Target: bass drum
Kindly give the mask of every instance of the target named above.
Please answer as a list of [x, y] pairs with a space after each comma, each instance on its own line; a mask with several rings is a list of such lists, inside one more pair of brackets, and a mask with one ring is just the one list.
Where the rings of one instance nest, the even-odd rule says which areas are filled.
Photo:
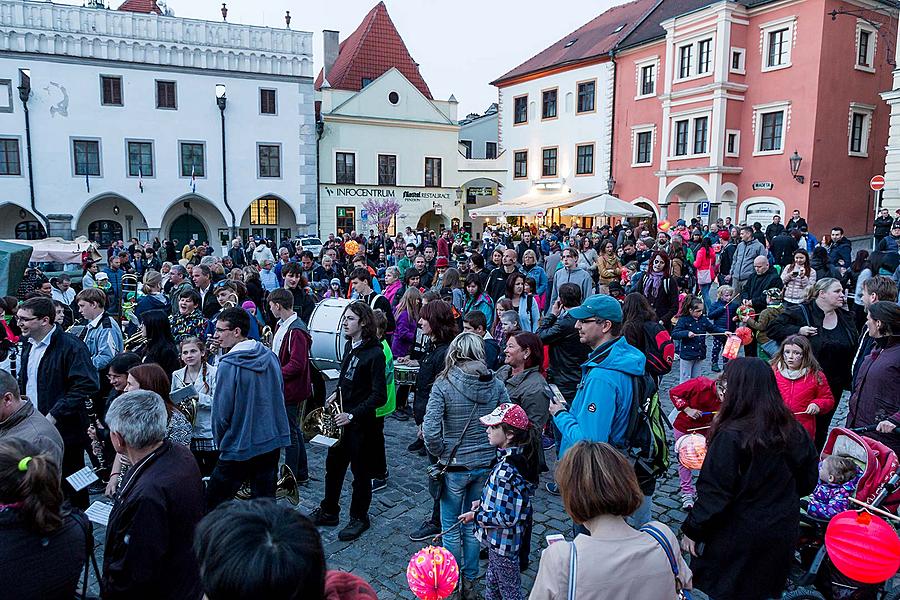
[[312, 362], [319, 370], [340, 369], [346, 341], [342, 335], [344, 316], [347, 308], [353, 301], [348, 299], [334, 298], [328, 298], [317, 304], [310, 318], [309, 327], [311, 338], [311, 346], [310, 353]]

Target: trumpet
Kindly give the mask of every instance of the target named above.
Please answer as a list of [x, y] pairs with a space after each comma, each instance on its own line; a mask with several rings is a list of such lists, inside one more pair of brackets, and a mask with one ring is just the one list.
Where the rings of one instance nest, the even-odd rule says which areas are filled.
[[125, 351], [132, 351], [138, 348], [146, 343], [146, 338], [143, 332], [138, 332], [125, 340], [123, 344]]
[[331, 402], [326, 401], [324, 406], [311, 410], [304, 418], [301, 425], [301, 429], [304, 435], [308, 437], [312, 437], [320, 435], [341, 441], [342, 428], [336, 424], [337, 415], [343, 412], [340, 388], [335, 392], [335, 399]]
[[[286, 464], [282, 464], [276, 488], [276, 501], [283, 498], [288, 500], [292, 505], [297, 506], [299, 503], [299, 493], [298, 484], [292, 471]], [[252, 496], [252, 492], [246, 481], [234, 497], [239, 500], [249, 500]]]

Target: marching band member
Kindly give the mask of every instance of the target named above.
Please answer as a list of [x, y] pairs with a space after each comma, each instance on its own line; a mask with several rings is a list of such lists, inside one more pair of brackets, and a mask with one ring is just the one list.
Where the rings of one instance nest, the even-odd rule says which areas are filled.
[[181, 340], [179, 347], [182, 361], [186, 366], [172, 373], [171, 392], [173, 393], [187, 386], [192, 386], [198, 397], [196, 413], [193, 424], [193, 433], [191, 441], [191, 449], [198, 463], [201, 473], [205, 477], [210, 476], [219, 456], [219, 452], [212, 434], [211, 416], [216, 380], [216, 367], [207, 363], [207, 349], [202, 340], [196, 337], [186, 337]]

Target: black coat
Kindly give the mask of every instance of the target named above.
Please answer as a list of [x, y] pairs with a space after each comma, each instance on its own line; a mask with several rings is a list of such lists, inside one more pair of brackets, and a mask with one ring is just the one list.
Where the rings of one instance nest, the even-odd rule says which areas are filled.
[[644, 294], [644, 286], [647, 273], [641, 272], [633, 278], [629, 292], [637, 292], [645, 296], [657, 315], [658, 321], [670, 332], [675, 324], [671, 321], [678, 311], [679, 303], [679, 285], [674, 277], [664, 278], [660, 285], [656, 296]]
[[564, 397], [571, 401], [581, 380], [581, 365], [586, 362], [590, 350], [588, 346], [580, 342], [578, 333], [575, 327], [575, 319], [566, 312], [559, 317], [549, 314], [543, 319], [536, 333], [544, 344], [549, 347], [549, 366], [547, 370], [547, 381], [558, 386]]
[[733, 600], [754, 600], [781, 596], [792, 561], [794, 548], [799, 535], [800, 498], [813, 490], [818, 478], [818, 457], [810, 437], [799, 423], [794, 423], [793, 435], [787, 448], [779, 451], [762, 448], [743, 448], [743, 433], [727, 429], [719, 432], [710, 443], [697, 484], [698, 498], [682, 527], [682, 532], [691, 539], [705, 544], [702, 555], [692, 560], [693, 585], [712, 597]]
[[[87, 439], [86, 432], [88, 421], [85, 399], [96, 396], [99, 391], [98, 373], [93, 365], [89, 348], [77, 337], [63, 331], [58, 327], [53, 331], [49, 345], [42, 357], [38, 370], [41, 375], [37, 387], [38, 391], [37, 410], [44, 415], [52, 414], [56, 420], [56, 426], [65, 444], [83, 444]], [[23, 348], [19, 379], [20, 392], [25, 395], [27, 384], [27, 367], [32, 345], [26, 340]]]
[[[201, 310], [205, 318], [210, 319], [216, 315], [222, 308], [218, 302], [211, 284], [209, 289], [202, 301]], [[199, 294], [201, 292], [197, 290]]]
[[813, 354], [819, 362], [832, 390], [838, 389], [845, 390], [850, 389], [851, 377], [851, 364], [857, 348], [858, 335], [851, 314], [844, 310], [837, 310], [838, 322], [836, 328], [830, 332], [824, 333], [823, 323], [824, 313], [814, 301], [787, 308], [770, 324], [766, 331], [769, 338], [779, 343], [789, 336], [798, 334], [801, 327], [809, 325], [818, 329], [818, 334], [807, 338], [811, 345]]
[[755, 272], [749, 277], [742, 291], [742, 300], [750, 300], [757, 316], [767, 307], [767, 300], [764, 294], [765, 290], [773, 288], [783, 289], [784, 285], [780, 277], [773, 268], [769, 268], [765, 273], [761, 275]]
[[433, 347], [419, 362], [419, 369], [416, 380], [416, 386], [414, 398], [414, 417], [416, 424], [421, 424], [424, 419], [428, 399], [436, 377], [444, 368], [446, 354], [449, 348], [449, 343], [444, 343]]
[[797, 241], [790, 235], [785, 232], [772, 238], [770, 245], [770, 251], [776, 264], [780, 265], [783, 267], [789, 265], [793, 260], [793, 255], [798, 246]]
[[[900, 337], [878, 339], [869, 355], [864, 360], [854, 383], [854, 389], [850, 399], [846, 426], [853, 428], [874, 425], [883, 420], [888, 420], [900, 426], [900, 394], [896, 391], [900, 385]], [[888, 434], [873, 432], [865, 434], [889, 446], [895, 453], [900, 451], [900, 429]]]
[[353, 415], [353, 419], [349, 427], [374, 423], [376, 409], [387, 403], [387, 388], [385, 372], [386, 366], [383, 346], [379, 340], [369, 340], [354, 349], [349, 341], [346, 343], [338, 385], [340, 389], [343, 411]]
[[0, 571], [0, 594], [5, 598], [24, 600], [68, 600], [76, 597], [75, 591], [86, 560], [86, 536], [91, 535], [92, 527], [86, 516], [76, 509], [64, 517], [61, 527], [49, 534], [37, 533], [28, 528], [15, 510], [0, 512], [0, 564], [5, 565]]
[[132, 468], [127, 475], [109, 518], [103, 563], [102, 595], [103, 599], [167, 598], [189, 600], [199, 599], [202, 595], [198, 565], [192, 549], [195, 528], [203, 516], [204, 504], [201, 477], [197, 463], [188, 448], [166, 441], [162, 446]]

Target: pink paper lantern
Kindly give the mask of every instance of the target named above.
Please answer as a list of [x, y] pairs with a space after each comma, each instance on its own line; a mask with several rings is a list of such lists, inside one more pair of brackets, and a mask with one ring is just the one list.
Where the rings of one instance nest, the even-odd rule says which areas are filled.
[[412, 556], [407, 569], [407, 580], [411, 591], [421, 600], [441, 600], [450, 596], [454, 590], [459, 579], [459, 568], [453, 555], [444, 547], [428, 546]]
[[900, 566], [900, 540], [892, 526], [879, 517], [868, 513], [849, 510], [835, 515], [830, 521], [825, 534], [825, 543], [829, 558], [841, 573], [854, 580], [870, 584], [880, 583], [892, 578]]
[[677, 452], [679, 461], [681, 465], [688, 469], [697, 470], [701, 469], [707, 452], [706, 443], [706, 438], [702, 435], [695, 433], [682, 436], [675, 442], [675, 451]]

